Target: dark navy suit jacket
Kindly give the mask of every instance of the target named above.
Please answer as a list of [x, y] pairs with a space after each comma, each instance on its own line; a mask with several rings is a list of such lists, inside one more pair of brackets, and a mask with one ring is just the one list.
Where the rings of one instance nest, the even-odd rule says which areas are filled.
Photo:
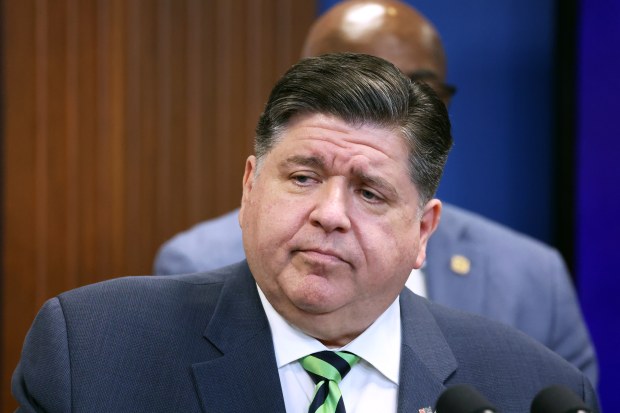
[[[37, 316], [25, 341], [22, 357], [13, 377], [12, 389], [24, 412], [284, 412], [284, 405], [269, 326], [252, 276], [245, 261], [210, 273], [176, 276], [119, 278], [70, 291], [48, 301]], [[429, 302], [405, 289], [401, 295], [402, 349], [398, 410], [403, 413], [434, 405], [441, 392], [454, 383], [470, 383], [505, 413], [529, 411], [529, 403], [540, 389], [552, 384], [565, 384], [598, 412], [597, 401], [590, 383], [582, 373], [551, 351], [514, 329], [492, 321]]]
[[[444, 203], [440, 225], [429, 241], [426, 264], [424, 268], [429, 299], [446, 306], [479, 314], [515, 327], [547, 346], [587, 374], [592, 383], [596, 385], [598, 373], [595, 353], [569, 276], [560, 254], [553, 248], [479, 216]], [[161, 247], [155, 262], [155, 273], [160, 274], [175, 274], [201, 272], [237, 262], [245, 258], [237, 215], [238, 211], [233, 211], [219, 218], [203, 222], [176, 236]], [[452, 258], [460, 255], [470, 261], [470, 268], [463, 274], [453, 271]]]

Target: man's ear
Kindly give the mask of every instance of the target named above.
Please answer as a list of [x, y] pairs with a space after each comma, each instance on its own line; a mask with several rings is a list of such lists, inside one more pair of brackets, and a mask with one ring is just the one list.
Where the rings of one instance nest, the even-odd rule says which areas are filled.
[[420, 221], [420, 229], [419, 234], [420, 238], [419, 249], [414, 268], [421, 268], [426, 258], [426, 249], [428, 240], [439, 224], [442, 206], [441, 202], [437, 199], [431, 199], [424, 207]]
[[240, 226], [243, 228], [243, 220], [244, 210], [246, 206], [250, 203], [250, 192], [252, 191], [255, 177], [256, 159], [254, 155], [252, 155], [247, 158], [242, 182], [242, 188], [243, 186], [241, 205], [240, 212], [238, 217]]

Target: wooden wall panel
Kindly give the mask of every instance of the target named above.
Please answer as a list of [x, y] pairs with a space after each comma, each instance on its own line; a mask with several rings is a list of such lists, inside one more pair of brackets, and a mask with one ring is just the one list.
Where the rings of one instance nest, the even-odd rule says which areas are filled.
[[121, 275], [150, 273], [155, 251], [166, 239], [197, 222], [223, 213], [239, 204], [244, 159], [251, 153], [254, 126], [272, 84], [298, 57], [305, 34], [315, 15], [314, 0], [0, 0], [2, 7], [2, 139], [2, 377], [2, 412], [12, 411], [16, 406], [9, 393], [10, 377], [18, 359], [23, 338], [42, 302], [64, 290]]

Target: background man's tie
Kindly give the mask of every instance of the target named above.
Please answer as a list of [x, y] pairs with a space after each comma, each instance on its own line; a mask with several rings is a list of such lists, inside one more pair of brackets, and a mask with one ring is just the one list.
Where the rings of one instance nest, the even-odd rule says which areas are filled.
[[313, 399], [308, 410], [309, 413], [345, 413], [344, 402], [338, 384], [359, 360], [358, 356], [348, 352], [322, 351], [310, 355], [300, 359], [301, 365], [310, 375], [316, 385]]

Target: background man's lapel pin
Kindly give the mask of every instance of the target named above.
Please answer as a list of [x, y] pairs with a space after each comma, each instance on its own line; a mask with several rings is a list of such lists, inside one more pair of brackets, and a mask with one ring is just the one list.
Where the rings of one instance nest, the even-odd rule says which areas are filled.
[[456, 254], [451, 257], [450, 266], [452, 271], [457, 274], [462, 276], [466, 275], [470, 272], [471, 266], [471, 262], [466, 256]]

